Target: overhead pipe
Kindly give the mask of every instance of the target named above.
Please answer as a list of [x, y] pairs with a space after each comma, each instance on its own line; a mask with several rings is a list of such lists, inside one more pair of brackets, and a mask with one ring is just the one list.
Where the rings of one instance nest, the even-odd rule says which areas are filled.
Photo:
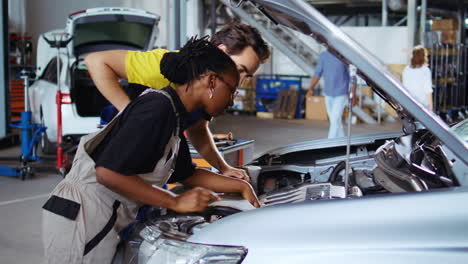
[[465, 44], [465, 39], [466, 35], [465, 28], [465, 20], [464, 22], [465, 14], [464, 1], [462, 0], [458, 0], [458, 8], [459, 12], [458, 16], [459, 24], [458, 23], [459, 30], [458, 28], [459, 33], [459, 37], [460, 43]]
[[408, 39], [408, 60], [411, 53], [410, 51], [413, 49], [415, 39], [416, 25], [416, 0], [408, 0], [407, 13], [407, 25], [408, 35], [407, 33]]
[[211, 0], [210, 7], [210, 14], [211, 26], [210, 24], [211, 31], [211, 35], [214, 35], [216, 31], [217, 25], [217, 20], [216, 7], [217, 1], [215, 0]]
[[427, 5], [427, 0], [422, 0], [420, 10], [421, 8], [420, 17], [420, 45], [425, 46], [426, 46], [425, 43], [424, 39], [426, 31], [426, 23]]
[[11, 1], [7, 1], [8, 9], [8, 16], [11, 21], [9, 22], [14, 25], [13, 31], [20, 34], [20, 36], [25, 36], [26, 32], [27, 17], [25, 13], [26, 13], [27, 4], [25, 0], [9, 0]]
[[180, 49], [181, 45], [181, 37], [180, 39], [181, 31], [181, 9], [180, 11], [181, 5], [181, 0], [175, 0], [174, 3], [174, 45], [175, 49]]
[[387, 6], [388, 8], [388, 0], [382, 0], [382, 26], [385, 27], [388, 25], [388, 11]]
[[445, 17], [458, 19], [458, 12], [448, 10], [437, 8], [427, 8], [427, 13], [436, 16], [441, 16]]
[[173, 28], [173, 17], [171, 16], [172, 12], [171, 3], [173, 1], [169, 0], [166, 0], [165, 5], [165, 13], [168, 14], [168, 18], [166, 21], [166, 45], [169, 51], [170, 50], [175, 50], [175, 48], [173, 46], [172, 36]]
[[187, 13], [187, 0], [180, 0], [179, 5], [179, 10], [180, 8], [179, 15], [179, 48], [183, 46], [187, 41], [187, 22], [188, 18]]
[[400, 26], [407, 21], [408, 17], [407, 19], [407, 16], [404, 17], [396, 23], [392, 26]]

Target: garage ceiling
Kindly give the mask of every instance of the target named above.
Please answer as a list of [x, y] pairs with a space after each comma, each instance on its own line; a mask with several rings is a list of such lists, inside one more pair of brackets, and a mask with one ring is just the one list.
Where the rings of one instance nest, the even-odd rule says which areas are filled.
[[[323, 12], [330, 15], [342, 15], [355, 13], [357, 11], [362, 14], [363, 13], [380, 13], [381, 11], [382, 0], [308, 0], [309, 3]], [[468, 6], [468, 0], [428, 0], [427, 2], [428, 8], [435, 8], [447, 10], [454, 11], [458, 10], [458, 5], [463, 5], [466, 9]], [[387, 0], [390, 6], [401, 6], [406, 4], [408, 2], [405, 0]], [[397, 11], [389, 9], [389, 12], [403, 13], [407, 10], [403, 8]], [[420, 0], [416, 2], [419, 5], [421, 1]]]

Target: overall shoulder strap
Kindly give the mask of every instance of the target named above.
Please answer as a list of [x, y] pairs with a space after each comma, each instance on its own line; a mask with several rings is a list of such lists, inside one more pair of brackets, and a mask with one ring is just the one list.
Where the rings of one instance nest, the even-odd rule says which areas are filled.
[[173, 98], [169, 95], [169, 93], [163, 90], [149, 88], [142, 92], [140, 96], [153, 92], [156, 92], [161, 94], [168, 98], [172, 106], [174, 112], [176, 116], [176, 120], [177, 126], [174, 132], [175, 132], [174, 135], [179, 135], [180, 129], [180, 118], [179, 113], [176, 108], [175, 105]]

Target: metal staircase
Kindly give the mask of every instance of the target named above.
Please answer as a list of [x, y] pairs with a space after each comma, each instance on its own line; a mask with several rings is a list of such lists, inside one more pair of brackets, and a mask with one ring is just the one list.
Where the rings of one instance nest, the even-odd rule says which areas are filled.
[[229, 8], [231, 8], [231, 11], [243, 20], [258, 29], [264, 38], [268, 40], [268, 42], [279, 50], [306, 73], [311, 76], [314, 76], [315, 65], [318, 59], [319, 54], [311, 48], [293, 32], [284, 26], [276, 25], [248, 1], [244, 1], [240, 7], [234, 6], [232, 5], [230, 0], [221, 0], [221, 2]]
[[[258, 29], [261, 34], [268, 42], [279, 50], [308, 75], [313, 76], [315, 72], [315, 65], [318, 61], [319, 53], [312, 48], [309, 44], [300, 39], [298, 35], [288, 28], [281, 25], [276, 25], [252, 4], [248, 1], [243, 1], [240, 6], [233, 4], [231, 0], [221, 0], [221, 2], [235, 14], [247, 23]], [[380, 121], [382, 117], [388, 121], [392, 121], [392, 117], [388, 115], [376, 101], [362, 94], [359, 89], [358, 94], [365, 101], [365, 105], [354, 106], [353, 111], [357, 118], [368, 124], [374, 124]], [[377, 118], [364, 111], [362, 107], [367, 107], [376, 111]]]
[[[357, 89], [356, 92], [359, 99], [359, 104], [353, 107], [353, 114], [362, 121], [368, 124], [374, 124], [381, 123], [382, 119], [388, 122], [396, 122], [395, 118], [390, 115], [385, 109], [382, 105], [380, 100], [375, 100], [364, 94], [361, 89]], [[367, 113], [369, 112], [364, 111], [364, 108], [370, 109], [372, 113]]]

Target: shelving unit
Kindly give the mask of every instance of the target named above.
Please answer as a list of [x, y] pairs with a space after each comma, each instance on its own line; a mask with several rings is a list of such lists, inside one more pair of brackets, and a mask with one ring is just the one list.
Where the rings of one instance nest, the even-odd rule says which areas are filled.
[[466, 91], [467, 87], [467, 81], [466, 74], [468, 58], [468, 47], [463, 44], [444, 44], [440, 42], [433, 42], [429, 48], [429, 57], [430, 67], [432, 74], [433, 90], [433, 99], [434, 111], [447, 121], [452, 122], [456, 120], [465, 118], [467, 114], [467, 107], [468, 95]]

